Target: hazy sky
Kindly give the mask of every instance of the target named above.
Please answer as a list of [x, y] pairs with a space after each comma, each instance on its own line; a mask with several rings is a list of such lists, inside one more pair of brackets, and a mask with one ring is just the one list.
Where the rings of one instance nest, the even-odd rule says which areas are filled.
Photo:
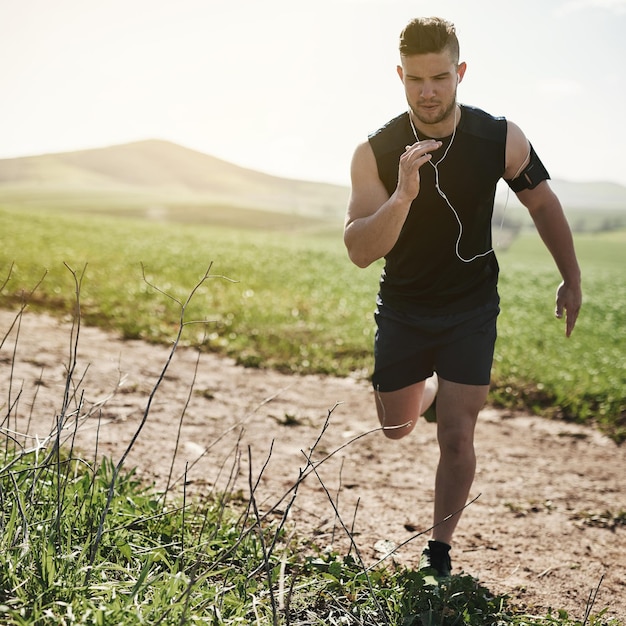
[[456, 23], [463, 58], [469, 66], [459, 90], [459, 100], [505, 116], [522, 126], [554, 178], [573, 180], [610, 180], [626, 184], [625, 123], [626, 0], [422, 0], [58, 0], [0, 0], [0, 158], [86, 148], [151, 138], [170, 140], [242, 165], [283, 176], [348, 184], [349, 164], [354, 147], [372, 131], [406, 108], [401, 84], [396, 74], [398, 33], [410, 18], [420, 15], [441, 15]]

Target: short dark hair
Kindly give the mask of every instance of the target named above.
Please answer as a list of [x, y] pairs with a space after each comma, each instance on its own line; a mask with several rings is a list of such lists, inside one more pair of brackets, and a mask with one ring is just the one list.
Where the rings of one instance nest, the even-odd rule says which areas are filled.
[[442, 18], [435, 17], [417, 18], [410, 21], [401, 33], [399, 47], [401, 55], [407, 56], [448, 51], [453, 61], [458, 64], [459, 56], [459, 45], [454, 24]]

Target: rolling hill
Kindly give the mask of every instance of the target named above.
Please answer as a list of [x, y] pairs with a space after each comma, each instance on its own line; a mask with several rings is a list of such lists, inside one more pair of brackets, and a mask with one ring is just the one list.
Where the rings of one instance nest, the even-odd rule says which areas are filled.
[[[286, 223], [338, 222], [343, 219], [349, 194], [347, 187], [325, 183], [283, 178], [248, 169], [167, 141], [148, 140], [88, 150], [0, 160], [0, 205], [102, 212], [160, 219], [219, 222], [234, 225], [244, 222], [249, 225], [264, 222], [278, 225], [290, 216]], [[611, 182], [592, 182], [584, 183], [555, 180], [550, 182], [575, 224], [579, 229], [626, 226], [626, 187]], [[507, 204], [506, 217], [529, 223], [514, 194], [499, 191], [497, 205]]]
[[257, 210], [321, 220], [336, 220], [344, 214], [349, 191], [345, 186], [277, 177], [242, 167], [170, 142], [158, 140], [148, 140], [95, 149], [0, 160], [0, 202], [41, 207], [66, 205], [70, 208], [85, 205], [97, 210], [107, 205], [125, 206], [127, 210], [149, 209], [151, 215], [182, 207]]

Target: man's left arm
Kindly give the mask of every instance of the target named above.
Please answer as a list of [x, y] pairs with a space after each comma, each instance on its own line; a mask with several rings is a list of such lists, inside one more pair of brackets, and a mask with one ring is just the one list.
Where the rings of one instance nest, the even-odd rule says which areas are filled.
[[582, 303], [581, 274], [575, 251], [572, 233], [558, 198], [550, 187], [548, 182], [544, 180], [532, 189], [528, 189], [518, 192], [517, 196], [528, 210], [542, 239], [552, 256], [563, 279], [557, 290], [555, 315], [560, 319], [565, 312], [566, 319], [566, 336], [569, 337], [574, 328]]

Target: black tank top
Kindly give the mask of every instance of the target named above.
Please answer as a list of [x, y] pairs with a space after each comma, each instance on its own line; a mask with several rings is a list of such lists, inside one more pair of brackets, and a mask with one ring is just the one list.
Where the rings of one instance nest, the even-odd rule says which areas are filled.
[[[379, 296], [385, 304], [400, 311], [437, 315], [467, 311], [485, 304], [495, 297], [499, 268], [494, 252], [465, 263], [459, 257], [469, 259], [492, 249], [491, 223], [496, 186], [505, 169], [506, 119], [493, 117], [481, 110], [463, 105], [453, 144], [445, 158], [438, 166], [440, 187], [454, 208], [462, 225], [458, 257], [455, 249], [460, 230], [457, 218], [435, 187], [435, 171], [428, 163], [420, 168], [420, 190], [410, 209], [396, 244], [385, 258], [385, 265], [381, 276]], [[403, 113], [368, 137], [376, 159], [380, 179], [391, 196], [397, 187], [399, 160], [406, 146], [414, 143], [415, 139], [407, 113]], [[442, 139], [443, 146], [433, 153], [432, 163], [441, 159], [450, 141], [450, 137]]]

